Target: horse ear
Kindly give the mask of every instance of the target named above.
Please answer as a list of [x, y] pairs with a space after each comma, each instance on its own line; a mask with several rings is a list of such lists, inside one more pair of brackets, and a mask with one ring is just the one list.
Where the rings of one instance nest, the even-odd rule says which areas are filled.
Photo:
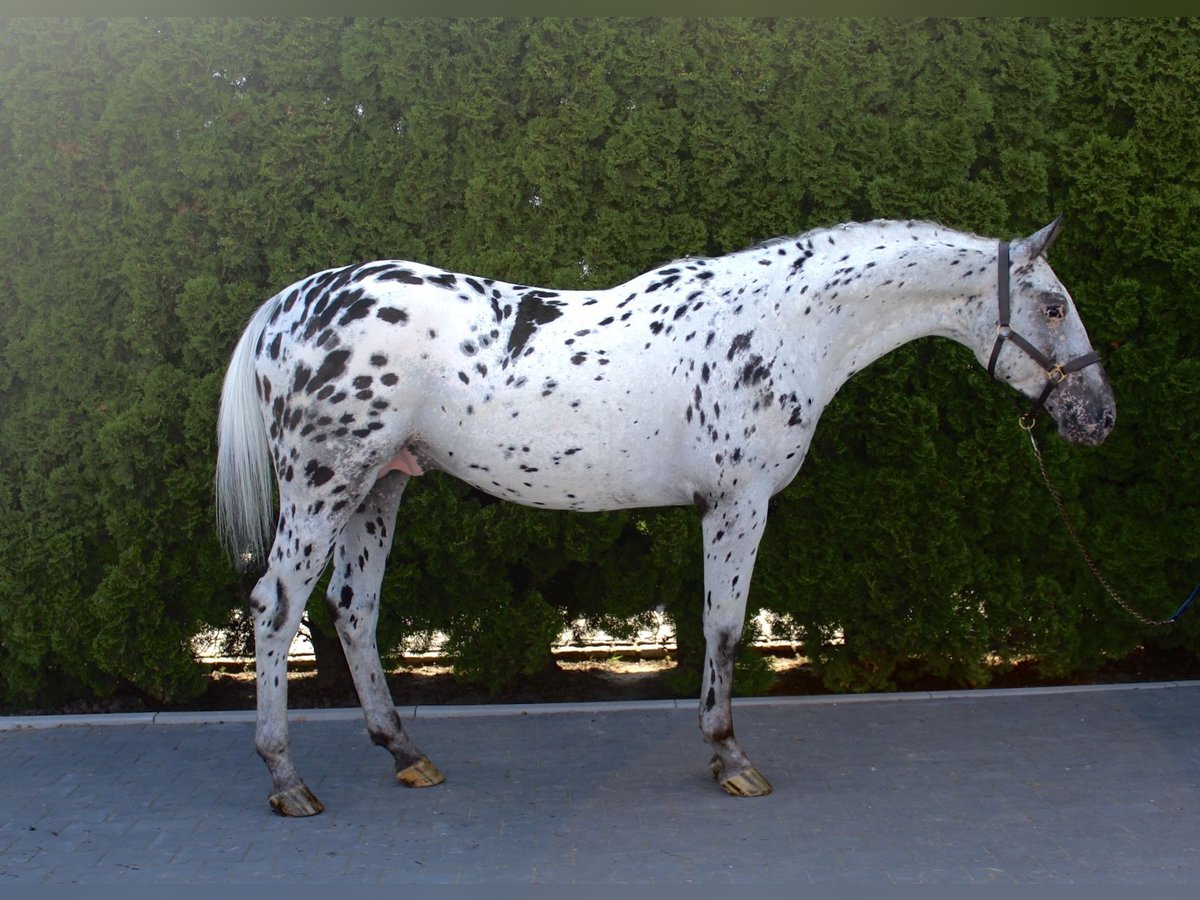
[[1032, 260], [1047, 253], [1057, 236], [1065, 218], [1061, 213], [1053, 222], [1028, 237], [1015, 243], [1014, 250], [1014, 255], [1018, 254], [1027, 260]]

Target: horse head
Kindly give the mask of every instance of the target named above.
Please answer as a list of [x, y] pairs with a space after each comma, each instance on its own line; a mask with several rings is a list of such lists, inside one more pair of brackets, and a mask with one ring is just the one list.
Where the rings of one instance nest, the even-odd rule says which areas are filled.
[[1012, 386], [1032, 401], [1034, 410], [1045, 409], [1057, 423], [1060, 436], [1068, 442], [1091, 446], [1100, 444], [1114, 427], [1116, 414], [1114, 397], [1106, 375], [1069, 294], [1044, 257], [1062, 225], [1062, 217], [1025, 239], [1000, 243], [998, 257], [998, 317], [988, 365], [988, 373]]

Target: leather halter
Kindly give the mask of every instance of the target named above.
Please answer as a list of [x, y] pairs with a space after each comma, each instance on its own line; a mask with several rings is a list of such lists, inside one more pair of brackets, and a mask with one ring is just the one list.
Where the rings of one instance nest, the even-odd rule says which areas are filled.
[[995, 378], [995, 368], [1004, 342], [1010, 341], [1019, 347], [1045, 370], [1048, 380], [1044, 389], [1032, 406], [1034, 412], [1041, 410], [1052, 392], [1065, 381], [1070, 374], [1100, 362], [1102, 357], [1093, 350], [1061, 365], [1041, 352], [1023, 336], [1011, 328], [1010, 321], [1011, 296], [1010, 289], [1010, 254], [1008, 241], [1000, 241], [998, 251], [998, 289], [999, 319], [997, 334], [988, 365], [989, 376]]

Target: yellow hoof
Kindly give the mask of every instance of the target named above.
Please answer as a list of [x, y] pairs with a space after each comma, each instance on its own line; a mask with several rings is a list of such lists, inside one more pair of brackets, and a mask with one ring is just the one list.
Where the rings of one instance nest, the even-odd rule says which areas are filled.
[[444, 782], [445, 778], [433, 763], [426, 757], [422, 757], [417, 762], [402, 770], [396, 772], [396, 780], [409, 788], [417, 788], [433, 786]]
[[755, 797], [766, 796], [772, 792], [772, 786], [754, 767], [748, 769], [730, 776], [721, 781], [721, 787], [730, 795], [742, 797]]
[[324, 806], [303, 783], [272, 795], [268, 798], [271, 808], [280, 815], [291, 817], [305, 817], [319, 814], [324, 811]]

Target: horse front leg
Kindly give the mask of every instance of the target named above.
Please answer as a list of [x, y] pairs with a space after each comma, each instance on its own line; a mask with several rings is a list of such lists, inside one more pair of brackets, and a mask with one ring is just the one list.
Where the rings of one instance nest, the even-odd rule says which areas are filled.
[[748, 592], [758, 546], [765, 526], [767, 499], [743, 498], [709, 500], [703, 518], [705, 603], [703, 616], [706, 648], [700, 703], [700, 729], [714, 752], [711, 764], [713, 774], [728, 794], [745, 797], [763, 796], [771, 793], [771, 785], [753, 765], [740, 747], [734, 735], [731, 698], [734, 665], [739, 651], [747, 603]]

